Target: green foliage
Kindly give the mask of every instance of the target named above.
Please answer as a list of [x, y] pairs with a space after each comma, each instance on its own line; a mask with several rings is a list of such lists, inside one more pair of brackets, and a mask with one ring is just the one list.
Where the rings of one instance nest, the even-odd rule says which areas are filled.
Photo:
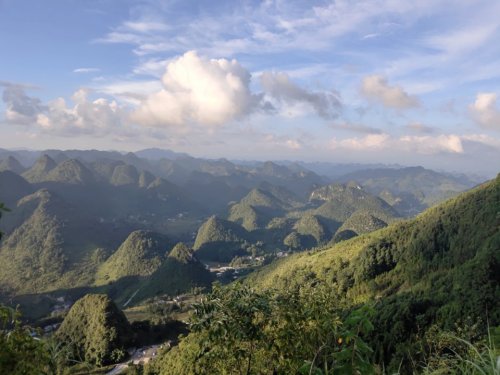
[[150, 278], [144, 281], [141, 286], [137, 295], [136, 299], [140, 300], [162, 294], [175, 295], [187, 292], [194, 288], [201, 287], [201, 288], [210, 287], [213, 280], [213, 276], [198, 259], [192, 249], [188, 248], [184, 243], [178, 243], [171, 251], [168, 256]]
[[228, 288], [215, 287], [205, 300], [195, 306], [195, 310], [192, 320], [192, 333], [182, 340], [179, 346], [164, 354], [150, 366], [146, 367], [146, 373], [171, 374], [250, 374], [277, 373], [281, 374], [302, 373], [347, 374], [358, 373], [369, 374], [374, 370], [370, 363], [371, 351], [363, 339], [373, 328], [369, 320], [371, 310], [368, 306], [354, 311], [343, 320], [339, 317], [342, 312], [341, 307], [330, 303], [333, 296], [327, 285], [317, 285], [312, 289], [297, 289], [286, 292], [258, 292], [246, 286], [235, 284]]
[[47, 181], [59, 182], [67, 184], [86, 185], [96, 183], [93, 173], [79, 161], [75, 159], [70, 159], [65, 161], [64, 161], [51, 170], [47, 174], [42, 180]]
[[100, 267], [97, 273], [96, 280], [97, 285], [118, 280], [123, 277], [132, 276], [148, 276], [154, 273], [160, 266], [173, 243], [165, 236], [151, 231], [133, 231], [122, 244]]
[[12, 375], [31, 375], [56, 374], [52, 371], [51, 362], [51, 358], [44, 342], [32, 337], [29, 327], [22, 326], [19, 311], [0, 305], [0, 373]]
[[55, 161], [49, 156], [45, 154], [37, 160], [35, 164], [28, 170], [21, 175], [28, 181], [32, 183], [37, 183], [45, 180], [49, 172], [54, 169], [57, 165]]
[[375, 231], [382, 228], [386, 227], [387, 223], [374, 216], [369, 212], [364, 211], [360, 210], [351, 215], [342, 225], [339, 229], [337, 233], [348, 230], [350, 230], [354, 232], [358, 235]]
[[[500, 178], [427, 211], [413, 220], [396, 224], [387, 228], [340, 243], [329, 249], [292, 255], [248, 276], [247, 283], [261, 289], [272, 288], [286, 289], [294, 286], [315, 283], [320, 281], [331, 282], [331, 287], [337, 293], [339, 301], [350, 307], [375, 300], [373, 322], [375, 329], [368, 341], [374, 347], [376, 362], [389, 364], [391, 369], [397, 370], [401, 364], [404, 369], [411, 368], [412, 359], [408, 357], [408, 352], [419, 353], [413, 345], [434, 324], [444, 329], [450, 329], [454, 324], [468, 316], [478, 322], [487, 315], [492, 325], [500, 324], [500, 289], [498, 278], [500, 271], [500, 233], [499, 229], [500, 195]], [[484, 323], [479, 329], [483, 334], [487, 333]]]
[[119, 360], [125, 352], [125, 349], [131, 341], [131, 328], [125, 316], [106, 295], [89, 294], [76, 302], [68, 313], [55, 335], [57, 340], [68, 346], [72, 353], [72, 356], [93, 364], [102, 365]]
[[[2, 216], [3, 212], [7, 212], [11, 211], [4, 205], [5, 204], [0, 202], [0, 219]], [[2, 233], [0, 230], [0, 240], [2, 237]]]
[[381, 199], [372, 195], [364, 190], [356, 184], [332, 184], [317, 189], [312, 192], [310, 198], [311, 201], [326, 202], [315, 210], [315, 214], [327, 218], [342, 222], [346, 221], [353, 214], [358, 211], [367, 212], [379, 219], [387, 223], [394, 221], [400, 215], [391, 206]]
[[469, 339], [458, 336], [454, 333], [438, 331], [433, 334], [433, 341], [426, 340], [432, 346], [429, 356], [423, 365], [421, 370], [422, 374], [428, 375], [433, 374], [447, 374], [451, 373], [455, 374], [474, 375], [495, 375], [500, 373], [500, 351], [498, 347], [500, 336], [500, 326], [489, 331], [486, 341], [479, 341], [471, 342]]
[[247, 231], [238, 224], [212, 216], [204, 223], [200, 227], [197, 234], [194, 245], [194, 249], [199, 257], [204, 260], [225, 261], [229, 262], [234, 256], [243, 254], [242, 245], [249, 236]]
[[309, 214], [305, 214], [295, 223], [294, 228], [298, 233], [304, 236], [309, 236], [313, 237], [315, 244], [307, 247], [313, 247], [318, 245], [323, 244], [328, 241], [330, 237], [330, 233], [326, 227], [317, 216]]

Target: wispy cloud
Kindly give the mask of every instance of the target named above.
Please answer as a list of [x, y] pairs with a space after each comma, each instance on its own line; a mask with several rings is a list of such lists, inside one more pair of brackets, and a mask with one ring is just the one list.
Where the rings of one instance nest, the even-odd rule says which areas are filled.
[[419, 102], [417, 98], [408, 94], [401, 86], [389, 85], [385, 77], [378, 75], [371, 75], [365, 77], [362, 82], [361, 89], [361, 93], [366, 97], [371, 100], [382, 103], [386, 107], [401, 109], [404, 109], [418, 106]]
[[395, 137], [388, 134], [373, 134], [362, 137], [356, 137], [343, 139], [339, 140], [335, 138], [330, 141], [330, 147], [333, 149], [338, 149], [353, 150], [361, 152], [386, 151], [425, 154], [434, 154], [443, 153], [462, 154], [464, 150], [460, 136], [452, 134], [448, 135], [442, 134], [433, 137], [429, 136], [407, 136]]
[[412, 122], [404, 127], [412, 132], [422, 134], [431, 134], [435, 132], [436, 128], [417, 122]]
[[264, 72], [260, 77], [260, 82], [264, 90], [272, 99], [290, 104], [305, 103], [311, 106], [318, 115], [326, 119], [337, 118], [342, 106], [339, 96], [335, 91], [325, 92], [313, 92], [305, 89], [292, 82], [290, 78], [286, 73]]
[[329, 127], [336, 130], [341, 130], [349, 132], [359, 133], [366, 134], [383, 134], [382, 130], [374, 127], [363, 125], [364, 124], [346, 122], [342, 122], [340, 123], [335, 123], [329, 124]]
[[73, 73], [95, 73], [100, 72], [100, 69], [98, 68], [93, 68], [85, 67], [83, 68], [77, 68], [73, 70]]

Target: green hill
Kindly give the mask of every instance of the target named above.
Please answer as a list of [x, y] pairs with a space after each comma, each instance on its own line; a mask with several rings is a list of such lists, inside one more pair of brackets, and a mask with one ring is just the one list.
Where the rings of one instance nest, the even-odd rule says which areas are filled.
[[26, 169], [26, 168], [22, 166], [18, 160], [11, 156], [8, 156], [8, 157], [0, 161], [0, 172], [3, 171], [11, 171], [17, 174], [19, 174], [23, 173]]
[[255, 188], [251, 190], [245, 197], [241, 199], [240, 203], [252, 206], [259, 207], [266, 207], [272, 209], [282, 209], [284, 205], [282, 202], [271, 193], [267, 191], [260, 189]]
[[22, 174], [22, 175], [28, 182], [33, 183], [41, 182], [45, 180], [48, 173], [57, 166], [56, 162], [48, 155], [44, 155], [38, 159], [33, 166]]
[[75, 207], [64, 200], [58, 195], [46, 189], [42, 189], [19, 200], [15, 207], [10, 207], [12, 211], [1, 219], [6, 231], [0, 249], [0, 261], [3, 266], [0, 275], [0, 284], [6, 290], [16, 294], [45, 292], [59, 288], [70, 288], [91, 284], [98, 264], [103, 261], [110, 248], [116, 248], [117, 244], [123, 240], [123, 228], [111, 228], [110, 224], [98, 224]]
[[313, 247], [326, 242], [330, 239], [330, 234], [328, 229], [321, 221], [317, 216], [309, 214], [305, 214], [295, 223], [294, 228], [297, 232], [299, 234], [303, 236], [309, 236], [313, 239], [312, 244], [306, 247]]
[[114, 171], [116, 167], [120, 165], [124, 165], [125, 164], [121, 161], [105, 159], [101, 159], [93, 162], [89, 164], [91, 168], [101, 181], [109, 182], [111, 179]]
[[263, 182], [259, 185], [259, 189], [263, 191], [268, 192], [276, 199], [280, 201], [280, 206], [283, 208], [290, 208], [299, 207], [303, 205], [304, 203], [301, 198], [286, 188], [282, 186], [274, 185], [267, 182]]
[[354, 306], [365, 303], [375, 303], [374, 321], [376, 334], [371, 337], [370, 342], [376, 350], [378, 360], [396, 364], [406, 356], [410, 346], [433, 325], [453, 330], [455, 323], [471, 319], [475, 322], [482, 321], [481, 330], [485, 333], [484, 319], [488, 318], [491, 326], [500, 324], [500, 286], [498, 276], [500, 272], [500, 177], [458, 197], [426, 211], [413, 220], [395, 224], [381, 230], [339, 243], [330, 248], [312, 253], [300, 253], [278, 261], [250, 275], [247, 281], [250, 285], [266, 288], [289, 288], [294, 285], [301, 286], [314, 285], [318, 281], [326, 282], [337, 296], [336, 303], [347, 306]]
[[8, 207], [14, 206], [19, 199], [23, 197], [32, 193], [34, 189], [24, 178], [15, 173], [11, 171], [0, 171], [0, 202], [2, 202]]
[[120, 164], [115, 167], [111, 176], [110, 181], [111, 184], [116, 186], [129, 185], [136, 185], [139, 180], [139, 173], [135, 167], [131, 165], [124, 164]]
[[100, 294], [88, 294], [76, 302], [69, 311], [55, 335], [56, 339], [69, 348], [73, 358], [79, 358], [90, 363], [101, 365], [116, 362], [124, 357], [126, 349], [132, 341], [132, 328], [123, 313], [108, 296]]
[[204, 260], [225, 261], [230, 261], [235, 255], [243, 254], [242, 246], [248, 238], [248, 232], [238, 224], [212, 216], [202, 224], [198, 231], [193, 248], [199, 258]]
[[232, 205], [229, 210], [228, 220], [235, 222], [241, 225], [250, 232], [260, 228], [265, 228], [273, 218], [282, 216], [288, 210], [297, 207], [301, 204], [294, 194], [281, 187], [277, 187], [267, 183], [260, 184], [265, 188], [254, 188], [244, 197], [237, 203]]
[[75, 159], [69, 159], [62, 162], [50, 171], [43, 180], [44, 181], [57, 182], [67, 184], [87, 185], [92, 184], [96, 182], [93, 173], [79, 161]]
[[231, 206], [229, 210], [228, 220], [237, 223], [247, 230], [251, 231], [265, 226], [269, 218], [265, 215], [258, 212], [259, 210], [249, 205], [238, 203]]
[[152, 275], [150, 279], [146, 281], [144, 285], [139, 291], [137, 295], [138, 300], [163, 294], [176, 295], [187, 292], [196, 287], [209, 287], [213, 279], [212, 275], [198, 259], [192, 249], [188, 248], [184, 243], [178, 243], [171, 251], [165, 260], [157, 270]]
[[387, 226], [387, 223], [380, 219], [374, 216], [368, 212], [362, 211], [357, 211], [349, 217], [341, 226], [337, 231], [334, 238], [334, 242], [338, 242], [338, 240], [343, 240], [350, 236], [363, 234], [375, 231], [382, 228]]
[[96, 284], [99, 285], [118, 280], [123, 277], [132, 276], [148, 276], [154, 273], [158, 269], [172, 245], [171, 241], [165, 236], [154, 232], [141, 230], [132, 232], [116, 251], [100, 266], [96, 276]]
[[398, 200], [396, 208], [406, 216], [415, 214], [430, 206], [453, 196], [474, 186], [476, 184], [464, 176], [458, 177], [434, 171], [420, 167], [396, 168], [378, 168], [374, 169], [357, 171], [338, 178], [340, 182], [356, 181], [363, 186], [363, 188], [375, 195], [379, 195], [385, 199], [389, 198], [389, 202], [394, 199]]
[[367, 192], [355, 183], [347, 184], [333, 184], [319, 188], [313, 191], [310, 196], [310, 201], [318, 203], [325, 202], [313, 212], [317, 215], [340, 222], [344, 222], [353, 214], [359, 210], [367, 212], [376, 217], [386, 222], [393, 222], [399, 215], [396, 210], [383, 200]]

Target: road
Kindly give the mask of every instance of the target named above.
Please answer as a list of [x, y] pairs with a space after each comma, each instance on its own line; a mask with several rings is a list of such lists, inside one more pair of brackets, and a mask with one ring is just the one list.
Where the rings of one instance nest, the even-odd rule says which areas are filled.
[[124, 362], [116, 365], [115, 368], [105, 375], [116, 375], [121, 373], [127, 369], [130, 362], [133, 362], [134, 364], [145, 363], [149, 362], [153, 358], [154, 358], [158, 350], [159, 345], [155, 345], [137, 349], [130, 359]]

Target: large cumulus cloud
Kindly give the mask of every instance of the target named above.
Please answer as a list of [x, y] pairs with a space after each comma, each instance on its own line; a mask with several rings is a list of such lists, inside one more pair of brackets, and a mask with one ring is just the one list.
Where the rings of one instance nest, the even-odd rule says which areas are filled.
[[104, 98], [100, 98], [93, 100], [89, 100], [89, 91], [85, 89], [79, 89], [71, 97], [73, 105], [69, 105], [64, 98], [60, 97], [45, 104], [39, 99], [28, 95], [22, 86], [13, 85], [5, 87], [2, 98], [6, 106], [5, 117], [6, 122], [13, 124], [31, 126], [41, 131], [52, 134], [67, 135], [86, 134], [103, 135], [111, 133], [121, 129], [125, 121], [126, 111], [114, 101], [110, 101]]
[[496, 93], [479, 93], [477, 94], [475, 102], [469, 107], [473, 117], [478, 124], [483, 127], [489, 129], [500, 130], [500, 110], [496, 107], [497, 97]]
[[250, 88], [251, 74], [235, 60], [217, 59], [208, 59], [200, 57], [196, 52], [190, 51], [169, 63], [162, 78], [163, 89], [148, 96], [134, 112], [131, 117], [133, 121], [143, 125], [156, 126], [180, 126], [192, 124], [201, 124], [211, 126], [219, 126], [248, 114], [256, 108], [260, 99], [260, 95], [252, 94]]

